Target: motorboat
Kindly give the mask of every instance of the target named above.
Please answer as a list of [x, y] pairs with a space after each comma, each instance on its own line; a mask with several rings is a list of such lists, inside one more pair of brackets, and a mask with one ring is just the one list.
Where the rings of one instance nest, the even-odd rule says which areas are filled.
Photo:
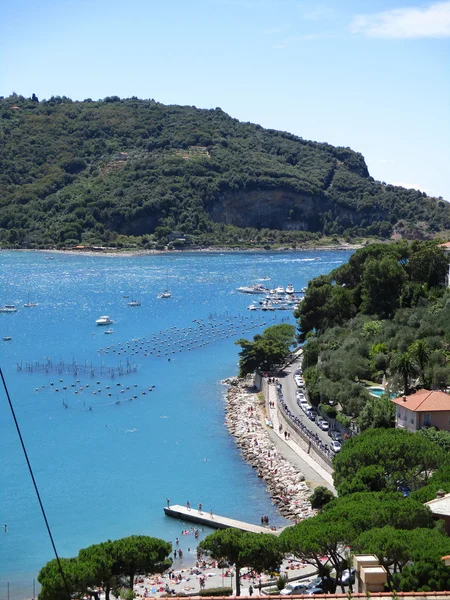
[[131, 300], [133, 301], [128, 302], [128, 306], [132, 307], [136, 307], [141, 306], [141, 302], [136, 300]]
[[249, 286], [242, 286], [236, 289], [240, 292], [248, 294], [267, 294], [269, 291], [269, 289], [263, 285], [258, 283], [256, 283]]
[[0, 307], [0, 313], [13, 313], [17, 312], [17, 309], [15, 305], [7, 305], [5, 304], [4, 306]]
[[158, 294], [157, 298], [160, 299], [166, 299], [171, 298], [171, 292], [168, 290], [166, 290], [159, 294]]
[[108, 329], [103, 333], [108, 334], [114, 334], [114, 330], [110, 328]]
[[284, 290], [283, 286], [277, 286], [279, 287], [275, 288], [275, 293], [278, 294], [284, 294], [285, 292], [285, 288]]
[[28, 308], [31, 307], [35, 307], [36, 305], [37, 304], [32, 302], [31, 303], [29, 293], [26, 304], [25, 302], [23, 306]]
[[295, 292], [295, 290], [292, 284], [290, 282], [285, 289], [286, 294], [294, 294]]
[[3, 341], [11, 341], [12, 339], [12, 337], [10, 336], [5, 336], [1, 339], [3, 339]]
[[100, 326], [110, 325], [113, 324], [113, 321], [109, 316], [105, 315], [106, 316], [101, 316], [96, 320], [96, 324]]
[[257, 305], [256, 307], [253, 303], [251, 304], [246, 308], [249, 310], [257, 310]]

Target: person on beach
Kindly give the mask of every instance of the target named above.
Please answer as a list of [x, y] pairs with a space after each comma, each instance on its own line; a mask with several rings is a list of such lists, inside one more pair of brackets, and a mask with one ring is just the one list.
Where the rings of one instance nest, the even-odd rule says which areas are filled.
[[198, 512], [201, 513], [202, 511], [202, 505], [200, 502], [198, 505]]
[[167, 498], [166, 497], [167, 507], [170, 508], [170, 500], [171, 499]]
[[213, 519], [213, 512], [211, 508], [210, 511], [210, 518]]
[[251, 584], [249, 587], [249, 595], [252, 596], [253, 594], [253, 587]]
[[190, 502], [188, 501], [187, 500], [186, 505], [187, 510], [190, 510]]

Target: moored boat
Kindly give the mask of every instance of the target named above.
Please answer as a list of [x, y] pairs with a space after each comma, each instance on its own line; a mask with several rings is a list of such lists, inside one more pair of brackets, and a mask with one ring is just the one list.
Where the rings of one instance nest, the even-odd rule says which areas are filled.
[[128, 302], [128, 306], [132, 307], [136, 307], [141, 306], [141, 302], [136, 300], [131, 300], [133, 301]]
[[100, 326], [103, 326], [113, 324], [113, 321], [109, 316], [105, 315], [104, 316], [100, 316], [96, 321], [96, 324]]
[[15, 305], [7, 305], [5, 304], [4, 306], [0, 307], [0, 313], [13, 313], [17, 312], [17, 307], [16, 309]]
[[242, 286], [237, 288], [237, 291], [248, 294], [266, 294], [270, 291], [269, 290], [268, 288], [261, 284], [256, 283], [248, 286]]

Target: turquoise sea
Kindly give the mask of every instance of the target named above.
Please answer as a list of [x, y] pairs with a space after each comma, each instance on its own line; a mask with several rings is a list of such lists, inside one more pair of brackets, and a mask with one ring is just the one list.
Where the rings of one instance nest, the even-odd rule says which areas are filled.
[[[262, 313], [245, 310], [256, 297], [237, 293], [236, 288], [270, 276], [269, 286], [294, 284], [296, 291], [307, 285], [309, 279], [338, 267], [347, 260], [351, 252], [337, 251], [280, 253], [189, 253], [131, 257], [83, 256], [46, 252], [0, 252], [0, 304], [16, 304], [17, 314], [0, 314], [0, 361], [60, 557], [71, 557], [90, 544], [139, 533], [174, 541], [179, 536], [187, 563], [195, 558], [193, 535], [182, 536], [183, 523], [166, 517], [163, 512], [166, 496], [174, 503], [196, 505], [201, 501], [205, 510], [257, 523], [264, 513], [274, 524], [282, 524], [262, 481], [242, 458], [224, 424], [224, 389], [219, 380], [237, 373], [238, 349], [233, 342], [240, 337], [248, 338], [283, 319], [295, 322], [289, 312]], [[1, 465], [0, 524], [8, 527], [0, 532], [0, 600], [13, 599], [32, 598], [33, 582], [42, 566], [54, 557], [4, 391], [0, 388], [0, 445]], [[112, 336], [94, 323], [100, 315], [110, 315], [114, 322]], [[170, 299], [156, 299], [167, 283], [173, 294]], [[127, 306], [133, 298], [142, 302], [140, 307]], [[22, 307], [29, 299], [36, 307]]]

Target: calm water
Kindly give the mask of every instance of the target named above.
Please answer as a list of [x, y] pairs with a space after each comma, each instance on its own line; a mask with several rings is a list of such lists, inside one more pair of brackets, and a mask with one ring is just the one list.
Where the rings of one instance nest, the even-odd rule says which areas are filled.
[[[181, 536], [182, 522], [164, 517], [163, 508], [167, 495], [173, 503], [203, 504], [203, 509], [257, 523], [262, 514], [268, 514], [272, 523], [282, 523], [261, 480], [242, 459], [224, 424], [223, 378], [237, 373], [238, 349], [233, 342], [240, 337], [249, 337], [283, 318], [295, 322], [286, 310], [270, 314], [245, 310], [255, 297], [237, 293], [234, 289], [268, 275], [271, 286], [292, 284], [299, 290], [314, 276], [331, 271], [348, 259], [349, 252], [190, 254], [135, 257], [69, 256], [59, 254], [1, 252], [0, 257], [0, 304], [14, 304], [19, 308], [16, 314], [0, 314], [0, 337], [12, 336], [11, 342], [0, 341], [0, 363], [6, 379], [59, 554], [68, 558], [90, 544], [138, 533], [157, 536], [172, 542], [178, 536], [187, 559], [194, 556], [192, 536]], [[11, 600], [32, 597], [32, 579], [53, 555], [3, 389], [0, 390], [0, 443], [1, 461], [0, 524], [7, 523], [7, 532], [0, 532], [0, 599], [6, 599], [8, 581]], [[79, 365], [77, 372], [43, 372], [45, 362]], [[105, 313], [114, 319], [114, 335], [107, 335], [94, 321]], [[155, 298], [168, 284], [173, 294], [169, 301]], [[143, 305], [132, 309], [126, 304], [136, 297]], [[28, 296], [38, 306], [24, 309]], [[40, 366], [28, 373], [27, 365], [39, 362]], [[137, 371], [126, 374], [127, 365], [136, 365]]]

